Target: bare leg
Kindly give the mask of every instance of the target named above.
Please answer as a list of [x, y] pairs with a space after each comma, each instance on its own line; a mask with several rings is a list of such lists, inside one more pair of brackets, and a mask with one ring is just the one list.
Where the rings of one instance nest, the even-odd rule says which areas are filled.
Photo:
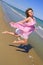
[[5, 34], [9, 34], [14, 35], [14, 33], [13, 32], [5, 31], [1, 33]]
[[26, 45], [27, 43], [27, 39], [23, 39], [23, 40], [14, 41], [13, 43], [22, 44]]
[[7, 31], [1, 32], [4, 34], [9, 34], [14, 35], [18, 37], [19, 37], [19, 35], [15, 33]]

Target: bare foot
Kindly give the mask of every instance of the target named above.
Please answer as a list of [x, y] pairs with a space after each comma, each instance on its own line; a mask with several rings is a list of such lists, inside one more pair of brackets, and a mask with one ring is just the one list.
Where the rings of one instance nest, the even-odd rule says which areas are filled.
[[4, 34], [8, 33], [8, 31], [3, 31], [5, 32], [1, 32]]
[[17, 41], [13, 41], [12, 43], [19, 43]]

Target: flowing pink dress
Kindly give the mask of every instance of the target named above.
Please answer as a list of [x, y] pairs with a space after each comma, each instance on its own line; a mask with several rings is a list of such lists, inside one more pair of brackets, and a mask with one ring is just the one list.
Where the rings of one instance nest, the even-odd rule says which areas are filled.
[[15, 33], [16, 31], [16, 35], [17, 34], [21, 36], [22, 38], [27, 39], [28, 39], [29, 35], [34, 31], [35, 27], [34, 25], [37, 23], [35, 21], [31, 21], [31, 22], [19, 23], [18, 22], [16, 23], [12, 22], [10, 23], [11, 27], [17, 28], [16, 29]]

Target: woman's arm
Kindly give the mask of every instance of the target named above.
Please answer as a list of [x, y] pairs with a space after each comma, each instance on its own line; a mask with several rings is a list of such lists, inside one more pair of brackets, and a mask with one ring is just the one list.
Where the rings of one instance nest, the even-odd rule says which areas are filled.
[[29, 21], [29, 17], [27, 18], [25, 18], [25, 19], [18, 22], [19, 23], [24, 23], [28, 21]]

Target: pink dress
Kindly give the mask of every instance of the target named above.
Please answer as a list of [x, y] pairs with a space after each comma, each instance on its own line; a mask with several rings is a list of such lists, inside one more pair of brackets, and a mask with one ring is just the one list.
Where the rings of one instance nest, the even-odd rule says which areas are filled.
[[11, 27], [18, 28], [16, 30], [16, 34], [20, 35], [22, 38], [27, 39], [28, 39], [29, 35], [34, 31], [35, 27], [34, 25], [37, 23], [35, 21], [31, 21], [31, 22], [19, 23], [18, 22], [16, 23], [12, 22], [10, 23]]

